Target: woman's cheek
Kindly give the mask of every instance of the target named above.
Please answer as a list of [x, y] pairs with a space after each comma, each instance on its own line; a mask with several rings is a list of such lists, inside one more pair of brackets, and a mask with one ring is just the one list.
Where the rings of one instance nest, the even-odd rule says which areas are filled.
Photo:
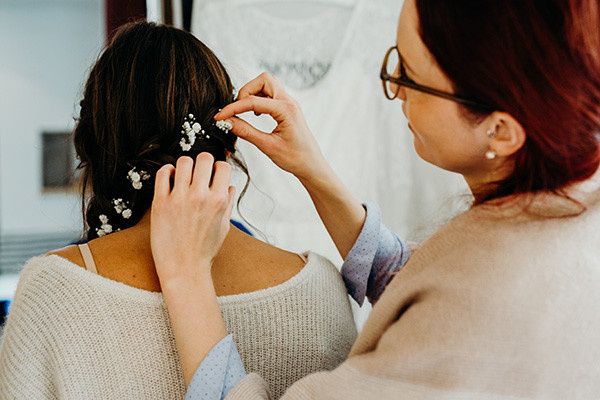
[[421, 126], [421, 121], [418, 112], [415, 112], [414, 108], [412, 108], [410, 102], [407, 101], [403, 106], [403, 110], [407, 119], [407, 124], [412, 136], [413, 140], [413, 145], [417, 154], [423, 159], [427, 161], [425, 152], [425, 148], [420, 132], [422, 131]]
[[416, 152], [419, 157], [428, 162], [435, 164], [436, 156], [437, 150], [436, 152], [435, 138], [430, 137], [428, 134], [429, 132], [428, 127], [423, 126], [419, 121], [415, 121], [414, 125], [411, 123], [409, 127], [411, 130], [413, 137], [413, 145]]
[[460, 146], [457, 140], [450, 133], [446, 122], [440, 116], [440, 110], [429, 110], [425, 107], [419, 108], [413, 107], [413, 112], [409, 119], [410, 123], [410, 127], [413, 134], [413, 142], [415, 150], [419, 156], [423, 160], [440, 167], [444, 168], [448, 163], [452, 163], [452, 160], [448, 160], [456, 151], [456, 146]]

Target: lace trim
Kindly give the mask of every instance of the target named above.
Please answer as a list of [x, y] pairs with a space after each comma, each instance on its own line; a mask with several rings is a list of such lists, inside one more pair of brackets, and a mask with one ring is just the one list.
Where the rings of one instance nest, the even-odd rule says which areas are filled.
[[262, 59], [259, 63], [260, 68], [278, 77], [288, 85], [294, 88], [305, 88], [312, 87], [319, 83], [329, 71], [332, 64], [331, 62], [315, 61], [311, 63], [305, 62], [288, 62], [284, 61], [276, 62], [270, 62]]
[[[210, 47], [213, 47], [224, 62], [231, 61], [232, 66], [246, 70], [266, 70], [281, 79], [287, 87], [298, 89], [304, 89], [314, 87], [321, 83], [327, 75], [338, 67], [335, 63], [351, 63], [353, 68], [358, 67], [377, 75], [381, 60], [387, 48], [395, 42], [395, 28], [401, 5], [395, 0], [361, 0], [364, 2], [354, 26], [348, 26], [354, 11], [325, 13], [318, 18], [290, 23], [277, 17], [269, 18], [268, 14], [255, 9], [250, 5], [242, 7], [231, 2], [208, 2], [205, 6], [194, 10], [195, 17], [193, 28], [194, 33]], [[344, 49], [339, 48], [345, 40], [347, 34], [349, 38]], [[221, 29], [223, 25], [229, 26], [226, 30]], [[333, 59], [339, 53], [339, 60]]]

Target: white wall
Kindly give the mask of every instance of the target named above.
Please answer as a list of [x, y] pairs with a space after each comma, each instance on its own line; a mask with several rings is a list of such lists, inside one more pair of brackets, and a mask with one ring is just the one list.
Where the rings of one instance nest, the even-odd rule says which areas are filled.
[[76, 194], [57, 193], [47, 194], [42, 193], [41, 157], [41, 131], [69, 131], [72, 127], [84, 81], [90, 66], [96, 58], [104, 40], [104, 9], [102, 0], [0, 0], [0, 234], [49, 233], [63, 231], [77, 231], [81, 227], [79, 207], [79, 200]]

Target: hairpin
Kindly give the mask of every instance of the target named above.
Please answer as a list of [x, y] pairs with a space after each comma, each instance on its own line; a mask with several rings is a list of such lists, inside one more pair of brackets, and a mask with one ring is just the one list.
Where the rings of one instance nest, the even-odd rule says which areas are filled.
[[218, 129], [222, 130], [225, 134], [228, 134], [231, 129], [233, 128], [233, 124], [228, 120], [220, 120], [215, 123], [215, 125]]
[[210, 138], [200, 124], [196, 120], [193, 114], [190, 113], [189, 115], [185, 117], [181, 132], [183, 136], [180, 141], [180, 145], [183, 151], [189, 151], [195, 143], [197, 135], [203, 135], [207, 138]]
[[[190, 151], [198, 137], [206, 139], [211, 139], [211, 134], [204, 129], [196, 120], [194, 114], [188, 114], [184, 119], [181, 132], [183, 136], [179, 142], [180, 146], [184, 152]], [[210, 125], [215, 127], [226, 134], [230, 132], [233, 126], [230, 120], [222, 120]]]
[[139, 173], [135, 167], [134, 167], [129, 171], [128, 172], [128, 179], [131, 182], [134, 189], [139, 190], [141, 189], [143, 185], [142, 182], [149, 179], [151, 176], [146, 171], [140, 170]]
[[115, 211], [123, 217], [123, 218], [128, 219], [132, 216], [132, 211], [129, 207], [129, 206], [128, 202], [124, 201], [124, 200], [120, 198], [118, 199], [113, 199], [113, 203], [114, 205]]
[[108, 218], [107, 216], [103, 214], [99, 216], [99, 219], [101, 223], [102, 224], [100, 228], [96, 228], [96, 232], [98, 237], [101, 237], [107, 234], [109, 234], [113, 232], [113, 230], [112, 225], [108, 224]]

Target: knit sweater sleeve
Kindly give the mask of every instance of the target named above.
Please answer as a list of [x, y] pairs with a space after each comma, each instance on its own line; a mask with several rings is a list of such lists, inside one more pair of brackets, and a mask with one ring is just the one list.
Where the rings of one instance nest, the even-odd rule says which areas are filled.
[[363, 304], [366, 296], [372, 303], [376, 302], [395, 273], [405, 265], [411, 254], [411, 250], [408, 244], [383, 224], [381, 220], [381, 214], [377, 204], [368, 202], [363, 205], [367, 214], [365, 222], [357, 240], [342, 265], [341, 272], [349, 294], [356, 300], [359, 305]]
[[36, 294], [35, 286], [30, 279], [32, 271], [26, 266], [22, 273], [0, 343], [0, 399], [24, 400], [29, 399], [43, 400], [58, 399], [57, 394], [52, 381], [50, 347], [48, 341], [48, 333], [45, 328], [47, 309], [43, 298]]

